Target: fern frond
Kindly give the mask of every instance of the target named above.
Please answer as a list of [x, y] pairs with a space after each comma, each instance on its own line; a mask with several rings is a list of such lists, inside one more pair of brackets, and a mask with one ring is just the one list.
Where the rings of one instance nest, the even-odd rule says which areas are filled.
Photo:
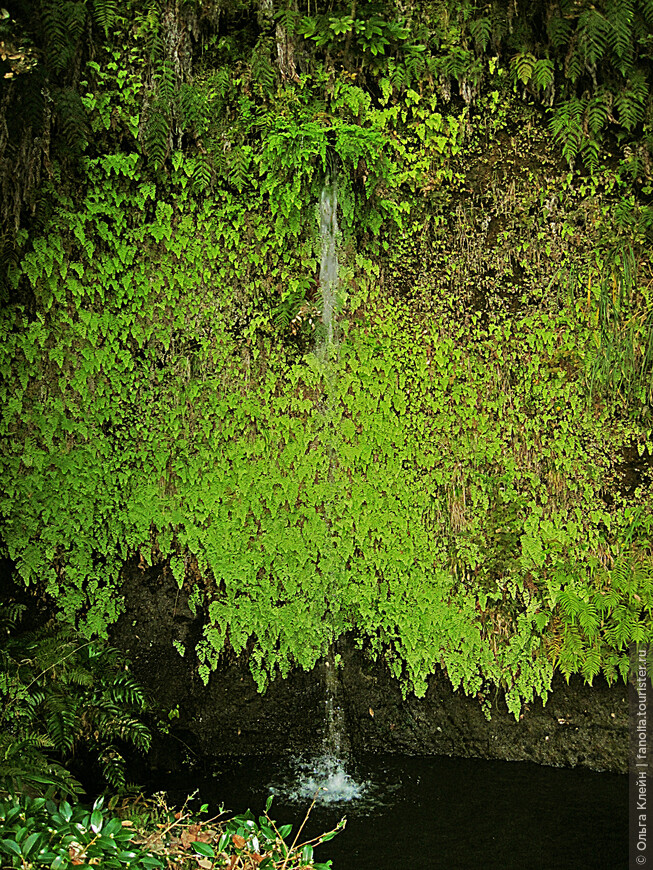
[[14, 602], [10, 602], [0, 606], [0, 631], [9, 633], [14, 630], [26, 610], [26, 605]]
[[118, 5], [117, 0], [93, 0], [93, 16], [96, 22], [103, 30], [106, 38], [108, 38], [109, 32], [114, 25], [118, 14]]
[[601, 671], [601, 650], [598, 645], [594, 645], [587, 653], [581, 665], [581, 672], [585, 680], [591, 685], [595, 676]]
[[556, 51], [560, 51], [564, 48], [569, 45], [573, 31], [571, 23], [567, 18], [552, 14], [549, 18], [547, 24], [547, 30], [549, 39], [553, 47]]
[[23, 738], [16, 738], [11, 734], [0, 735], [0, 794], [15, 793], [30, 791], [39, 794], [49, 792], [57, 792], [72, 797], [80, 794], [83, 790], [79, 782], [59, 763], [49, 758], [42, 749], [49, 748], [40, 736], [33, 735]]
[[586, 136], [582, 143], [580, 151], [585, 166], [593, 173], [598, 169], [600, 148], [598, 141], [596, 139]]
[[578, 617], [580, 626], [588, 637], [592, 637], [596, 635], [599, 623], [597, 610], [592, 602], [582, 602], [578, 613]]
[[111, 745], [103, 749], [99, 757], [99, 761], [104, 778], [112, 788], [117, 789], [124, 787], [126, 780], [125, 772], [126, 770], [126, 762], [124, 758], [115, 746]]
[[249, 181], [250, 175], [249, 169], [251, 162], [251, 146], [242, 146], [233, 148], [230, 154], [229, 166], [230, 172], [230, 181], [241, 192]]
[[45, 0], [41, 7], [41, 18], [46, 52], [49, 66], [56, 71], [64, 70], [71, 59], [71, 44], [67, 34], [63, 6], [58, 0]]
[[208, 154], [201, 153], [197, 156], [193, 171], [192, 180], [192, 185], [194, 193], [205, 193], [211, 188], [214, 178], [214, 173], [212, 161]]
[[[128, 742], [142, 750], [149, 748], [150, 732], [137, 715], [146, 708], [145, 693], [126, 670], [119, 651], [96, 642], [90, 643], [81, 639], [72, 627], [52, 622], [40, 629], [0, 641], [0, 696], [3, 703], [0, 707], [0, 791], [9, 784], [15, 787], [28, 787], [33, 791], [57, 790], [72, 794], [79, 789], [77, 783], [49, 753], [67, 756], [83, 743], [97, 753], [104, 750], [108, 741], [117, 739]], [[120, 758], [118, 753], [114, 758], [118, 766], [107, 770], [107, 776], [119, 777]]]
[[469, 72], [474, 61], [474, 57], [472, 53], [466, 50], [455, 47], [443, 61], [442, 68], [443, 72], [459, 81]]
[[149, 109], [145, 129], [145, 150], [156, 166], [162, 166], [171, 148], [170, 136], [171, 130], [169, 120], [164, 106], [159, 102], [154, 102]]
[[272, 94], [275, 88], [277, 76], [275, 68], [271, 62], [268, 51], [258, 49], [253, 52], [251, 62], [251, 70], [253, 79], [261, 88], [268, 95]]
[[157, 67], [154, 78], [156, 86], [157, 95], [161, 101], [169, 107], [175, 99], [177, 88], [177, 82], [174, 68], [170, 62], [166, 60]]
[[96, 710], [94, 717], [94, 726], [100, 734], [103, 741], [108, 740], [119, 739], [132, 744], [143, 751], [148, 751], [151, 740], [150, 731], [141, 721], [127, 713], [117, 705], [104, 701], [102, 708]]
[[579, 44], [578, 35], [574, 34], [565, 58], [565, 75], [572, 83], [576, 83], [586, 70], [586, 63], [581, 50], [579, 50]]
[[393, 87], [400, 92], [407, 86], [407, 69], [401, 64], [394, 62], [389, 67], [389, 79]]
[[216, 91], [220, 97], [225, 98], [231, 90], [232, 80], [231, 73], [228, 67], [223, 66], [216, 69], [214, 79]]
[[109, 686], [109, 696], [114, 703], [119, 704], [135, 705], [144, 710], [146, 703], [145, 694], [141, 686], [128, 674], [123, 672], [113, 679]]
[[633, 45], [632, 40], [634, 17], [634, 5], [633, 0], [621, 0], [608, 4], [606, 15], [609, 24], [608, 37], [609, 44], [615, 59], [617, 68], [624, 74], [631, 67], [633, 58]]
[[628, 131], [632, 131], [635, 126], [643, 120], [648, 96], [648, 87], [645, 74], [641, 71], [633, 71], [625, 87], [615, 95], [614, 103], [620, 124]]
[[528, 52], [518, 54], [513, 57], [510, 62], [515, 78], [520, 81], [525, 85], [529, 83], [536, 63], [536, 59], [532, 53]]
[[485, 52], [489, 43], [492, 30], [492, 23], [489, 17], [484, 17], [470, 22], [469, 28], [471, 35], [475, 42], [477, 49], [482, 52]]
[[48, 735], [51, 740], [54, 747], [64, 754], [72, 751], [75, 740], [75, 730], [76, 718], [75, 713], [64, 705], [61, 705], [59, 709], [52, 712], [48, 715], [46, 720], [48, 731]]
[[409, 87], [416, 81], [420, 80], [426, 70], [426, 59], [423, 52], [411, 50], [411, 46], [408, 45], [405, 60], [405, 72], [406, 86]]
[[290, 33], [298, 32], [300, 23], [301, 16], [299, 12], [295, 10], [292, 6], [289, 5], [278, 10], [274, 17], [279, 25]]
[[64, 5], [64, 9], [65, 25], [70, 35], [76, 42], [82, 36], [87, 20], [87, 11], [85, 3], [78, 0], [75, 2], [69, 2]]
[[578, 21], [578, 32], [582, 49], [584, 53], [587, 67], [592, 67], [603, 58], [606, 52], [610, 30], [610, 26], [607, 20], [596, 8], [592, 7], [581, 14]]
[[653, 0], [638, 0], [637, 4], [640, 11], [645, 21], [648, 26], [653, 28]]
[[556, 141], [562, 145], [563, 155], [571, 165], [580, 151], [583, 138], [583, 118], [586, 101], [574, 97], [561, 104], [555, 112], [550, 123], [550, 127]]
[[86, 147], [88, 130], [85, 110], [80, 95], [75, 88], [65, 88], [56, 93], [55, 102], [57, 113], [57, 124], [68, 147], [74, 150], [82, 150]]
[[577, 626], [569, 624], [565, 626], [563, 643], [561, 648], [559, 658], [559, 668], [567, 680], [574, 673], [578, 671], [581, 661], [583, 643]]
[[610, 104], [610, 95], [605, 91], [601, 91], [589, 100], [587, 107], [587, 122], [588, 128], [591, 134], [596, 137], [600, 132], [608, 121]]
[[183, 130], [190, 131], [197, 137], [203, 137], [209, 128], [209, 103], [206, 91], [194, 84], [182, 83], [179, 94], [179, 107], [180, 123]]
[[561, 607], [566, 616], [572, 619], [576, 617], [580, 612], [582, 607], [582, 603], [578, 596], [575, 592], [564, 589], [560, 592], [558, 600]]
[[540, 58], [534, 63], [530, 79], [530, 85], [537, 90], [543, 91], [550, 87], [554, 80], [555, 67], [553, 61], [546, 58]]

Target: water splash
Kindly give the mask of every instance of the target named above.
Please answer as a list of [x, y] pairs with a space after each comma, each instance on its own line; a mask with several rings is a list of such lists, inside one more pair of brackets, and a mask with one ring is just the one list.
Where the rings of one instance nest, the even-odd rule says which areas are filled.
[[316, 797], [316, 804], [330, 804], [347, 803], [361, 799], [367, 793], [368, 782], [357, 782], [346, 770], [342, 759], [332, 755], [326, 754], [310, 762], [298, 762], [297, 767], [297, 778], [288, 795], [291, 800], [303, 803], [310, 802]]
[[301, 802], [316, 800], [317, 804], [333, 804], [357, 801], [365, 796], [371, 783], [357, 781], [347, 770], [350, 757], [350, 750], [343, 707], [341, 703], [341, 689], [337, 671], [334, 650], [330, 649], [325, 664], [325, 721], [326, 725], [323, 743], [323, 754], [309, 762], [299, 761], [296, 765], [296, 778], [288, 794], [291, 799]]
[[338, 274], [337, 241], [339, 232], [337, 218], [337, 186], [327, 175], [320, 199], [320, 228], [321, 258], [319, 280], [322, 299], [322, 320], [326, 328], [326, 347], [332, 345], [334, 337], [334, 327], [333, 320], [336, 303], [339, 278]]

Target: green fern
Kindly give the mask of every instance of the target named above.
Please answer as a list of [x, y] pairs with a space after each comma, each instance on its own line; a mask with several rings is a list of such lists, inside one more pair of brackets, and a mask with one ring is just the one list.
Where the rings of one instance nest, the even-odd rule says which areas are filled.
[[565, 76], [571, 83], [575, 85], [587, 71], [587, 66], [583, 54], [579, 49], [579, 44], [578, 35], [576, 32], [571, 42], [570, 48], [565, 58], [564, 65]]
[[28, 792], [47, 795], [61, 794], [65, 796], [74, 797], [84, 792], [81, 785], [75, 777], [60, 763], [50, 757], [48, 751], [52, 744], [42, 735], [27, 732], [20, 737], [10, 733], [0, 734], [0, 795], [19, 794]]
[[515, 55], [511, 60], [511, 65], [516, 79], [526, 85], [530, 82], [536, 63], [536, 59], [532, 53], [528, 52]]
[[594, 67], [605, 55], [608, 44], [609, 35], [611, 28], [605, 17], [596, 8], [592, 7], [581, 14], [578, 20], [578, 31], [580, 42], [580, 47], [583, 52], [587, 68]]
[[643, 16], [646, 23], [649, 27], [653, 27], [653, 0], [638, 0], [637, 4], [640, 11]]
[[69, 36], [76, 42], [80, 39], [83, 34], [87, 21], [87, 11], [85, 2], [69, 2], [64, 5], [65, 17], [65, 25], [68, 31]]
[[641, 71], [633, 71], [625, 87], [615, 95], [614, 102], [620, 124], [628, 131], [632, 131], [635, 126], [643, 120], [647, 101], [649, 95], [648, 84], [645, 74]]
[[174, 67], [169, 60], [164, 60], [157, 68], [154, 75], [154, 79], [157, 96], [164, 105], [171, 107], [175, 100], [177, 92], [177, 79]]
[[196, 137], [203, 137], [210, 127], [210, 109], [208, 97], [206, 91], [194, 84], [182, 83], [179, 93], [179, 117], [181, 128], [186, 132], [190, 132]]
[[265, 50], [260, 46], [257, 46], [252, 55], [251, 64], [251, 68], [253, 80], [260, 86], [264, 93], [271, 95], [275, 89], [277, 77], [276, 70], [270, 59], [269, 51]]
[[104, 31], [105, 38], [108, 38], [109, 32], [115, 24], [118, 12], [118, 4], [117, 0], [93, 0], [93, 16], [96, 22]]
[[88, 131], [85, 108], [82, 103], [81, 98], [77, 90], [73, 88], [63, 88], [56, 94], [55, 101], [57, 116], [57, 125], [67, 146], [74, 151], [81, 151], [86, 147], [88, 136]]
[[481, 52], [485, 52], [489, 43], [492, 31], [492, 23], [489, 17], [484, 17], [470, 22], [469, 29], [477, 47]]
[[[0, 648], [0, 725], [7, 735], [4, 762], [0, 756], [0, 788], [6, 788], [20, 776], [26, 781], [40, 781], [59, 790], [76, 791], [79, 784], [64, 770], [63, 763], [83, 747], [97, 758], [108, 781], [113, 785], [124, 784], [125, 778], [116, 742], [130, 743], [144, 752], [149, 748], [150, 733], [138, 716], [146, 706], [143, 690], [124, 669], [124, 665], [117, 651], [94, 642], [83, 641], [71, 627], [50, 624], [38, 631], [16, 634], [16, 624], [10, 620], [14, 614], [5, 609], [4, 618], [10, 623], [13, 632]], [[25, 752], [23, 767], [16, 766], [16, 754], [21, 746]]]
[[537, 59], [533, 67], [529, 84], [539, 91], [544, 91], [552, 85], [555, 75], [555, 67], [552, 60], [545, 58]]
[[456, 47], [444, 58], [443, 65], [443, 71], [454, 79], [459, 82], [470, 72], [474, 64], [475, 58], [471, 52], [461, 48]]
[[586, 136], [581, 143], [580, 154], [586, 167], [593, 173], [597, 170], [599, 165], [600, 145], [597, 140]]
[[563, 155], [571, 165], [580, 152], [584, 137], [583, 124], [586, 102], [576, 97], [572, 97], [557, 108], [550, 123], [550, 127], [556, 141], [562, 144]]
[[427, 63], [425, 55], [422, 50], [423, 46], [409, 45], [405, 49], [405, 83], [407, 87], [412, 86], [414, 82], [421, 80], [427, 68]]
[[620, 0], [608, 4], [606, 16], [609, 23], [608, 40], [617, 67], [621, 73], [625, 75], [632, 65], [634, 53], [632, 40], [634, 17], [634, 0]]
[[58, 72], [66, 68], [72, 60], [72, 46], [66, 28], [66, 22], [64, 12], [64, 5], [56, 0], [47, 0], [41, 6], [41, 19], [48, 63], [49, 67]]
[[229, 165], [229, 175], [231, 183], [240, 191], [250, 182], [251, 146], [234, 146], [230, 154]]
[[215, 72], [213, 82], [218, 96], [224, 99], [228, 96], [232, 86], [232, 75], [230, 69], [226, 66], [220, 66]]
[[297, 31], [300, 23], [300, 14], [290, 3], [277, 11], [274, 16], [278, 24], [291, 34]]
[[571, 22], [568, 18], [556, 15], [554, 12], [549, 18], [547, 24], [547, 33], [552, 46], [555, 51], [561, 51], [567, 48], [571, 40], [573, 32], [573, 28]]
[[391, 59], [388, 69], [388, 76], [393, 88], [400, 92], [402, 92], [410, 84], [410, 80], [408, 72], [405, 66]]
[[211, 158], [206, 154], [199, 154], [196, 159], [193, 171], [192, 179], [193, 191], [199, 194], [206, 193], [211, 187], [214, 180], [214, 170]]
[[149, 108], [145, 128], [144, 144], [146, 152], [157, 167], [163, 166], [171, 147], [171, 128], [166, 105], [160, 101], [155, 101]]
[[589, 100], [587, 106], [587, 122], [588, 128], [593, 137], [597, 137], [607, 123], [609, 116], [609, 96], [604, 89]]

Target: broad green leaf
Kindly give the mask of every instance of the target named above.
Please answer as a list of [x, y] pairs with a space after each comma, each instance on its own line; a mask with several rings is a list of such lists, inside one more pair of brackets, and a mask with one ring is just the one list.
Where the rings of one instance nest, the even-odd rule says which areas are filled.
[[216, 853], [214, 849], [210, 844], [201, 842], [193, 841], [191, 844], [194, 848], [197, 853], [206, 857], [212, 858], [216, 857]]

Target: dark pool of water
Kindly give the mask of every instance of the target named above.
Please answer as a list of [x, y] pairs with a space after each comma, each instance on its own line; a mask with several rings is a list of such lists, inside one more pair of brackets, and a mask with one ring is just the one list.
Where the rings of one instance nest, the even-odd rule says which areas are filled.
[[[355, 800], [314, 807], [305, 832], [308, 837], [330, 828], [344, 815], [348, 818], [345, 831], [316, 850], [317, 860], [333, 859], [333, 870], [398, 870], [420, 868], [451, 870], [624, 870], [628, 867], [628, 842], [627, 777], [581, 770], [555, 769], [530, 764], [441, 757], [370, 757], [359, 758], [349, 772], [364, 786], [362, 796]], [[276, 792], [270, 816], [280, 823], [293, 823], [295, 831], [311, 801], [293, 794], [296, 777], [305, 775], [289, 759], [248, 757], [225, 760], [214, 773], [171, 780], [163, 784], [177, 801], [195, 788], [199, 788], [201, 800], [210, 802], [212, 809], [222, 805], [236, 813], [250, 809], [259, 816], [271, 791]]]

